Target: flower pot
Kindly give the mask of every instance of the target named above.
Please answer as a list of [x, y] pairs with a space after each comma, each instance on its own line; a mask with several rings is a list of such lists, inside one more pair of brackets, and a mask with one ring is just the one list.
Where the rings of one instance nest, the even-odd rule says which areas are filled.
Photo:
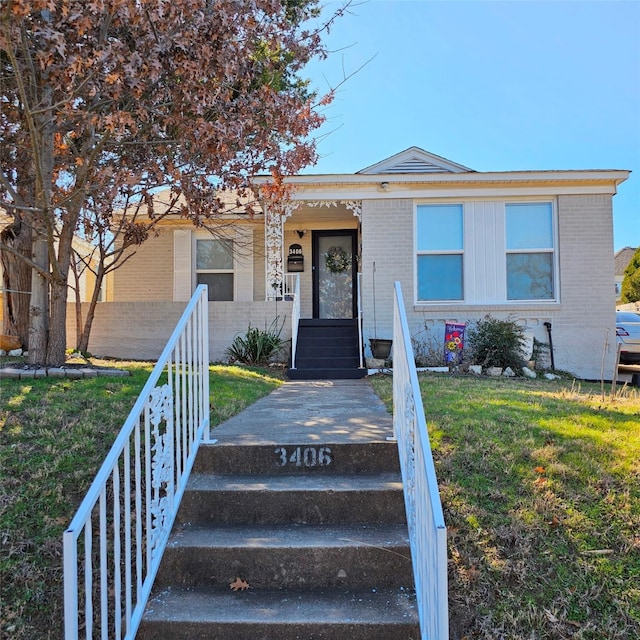
[[374, 358], [381, 359], [385, 359], [389, 358], [391, 350], [392, 344], [392, 340], [388, 339], [375, 339], [371, 338], [373, 339], [369, 339], [371, 350]]
[[0, 334], [0, 350], [6, 351], [10, 351], [20, 349], [22, 345], [20, 339], [15, 336]]

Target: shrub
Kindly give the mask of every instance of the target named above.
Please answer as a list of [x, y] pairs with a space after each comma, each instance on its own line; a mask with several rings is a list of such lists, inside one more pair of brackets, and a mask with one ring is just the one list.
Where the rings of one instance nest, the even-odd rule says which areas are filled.
[[511, 317], [505, 320], [500, 320], [488, 315], [474, 323], [467, 329], [466, 346], [474, 363], [487, 367], [500, 367], [505, 368], [509, 367], [515, 370], [521, 370], [523, 357], [523, 348], [525, 344], [524, 328], [516, 323], [515, 319]]
[[239, 362], [250, 365], [262, 365], [266, 364], [277, 356], [284, 346], [284, 341], [281, 337], [281, 333], [284, 322], [278, 327], [278, 318], [276, 317], [269, 327], [262, 330], [252, 327], [250, 323], [246, 334], [236, 336], [231, 344], [227, 349], [225, 353], [231, 362]]
[[541, 342], [534, 338], [533, 343], [533, 349], [532, 358], [536, 363], [536, 367], [540, 369], [550, 368], [550, 348], [548, 343]]
[[420, 339], [419, 334], [412, 337], [412, 345], [414, 353], [415, 361], [417, 367], [435, 367], [446, 366], [444, 354], [444, 346], [441, 337], [439, 340], [436, 336], [429, 332], [429, 328], [425, 326], [426, 337]]

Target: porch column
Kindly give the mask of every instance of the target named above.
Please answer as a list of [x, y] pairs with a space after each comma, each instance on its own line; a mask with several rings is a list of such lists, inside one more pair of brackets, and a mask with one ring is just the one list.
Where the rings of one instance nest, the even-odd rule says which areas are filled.
[[284, 275], [284, 233], [283, 229], [285, 221], [301, 203], [288, 201], [280, 204], [276, 207], [270, 206], [264, 206], [265, 234], [265, 246], [266, 262], [265, 275], [266, 281], [265, 288], [267, 301], [282, 296]]

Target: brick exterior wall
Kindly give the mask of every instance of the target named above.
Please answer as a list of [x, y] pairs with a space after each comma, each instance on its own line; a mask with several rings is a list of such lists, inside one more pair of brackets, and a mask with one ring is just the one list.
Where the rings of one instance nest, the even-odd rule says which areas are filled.
[[158, 236], [149, 238], [146, 242], [131, 251], [131, 257], [124, 262], [119, 268], [114, 271], [112, 280], [113, 300], [120, 302], [155, 301], [171, 301], [173, 297], [173, 228], [160, 228]]
[[[470, 305], [454, 304], [434, 307], [414, 306], [413, 219], [413, 200], [364, 201], [362, 221], [362, 254], [364, 331], [366, 345], [371, 337], [388, 338], [392, 335], [394, 281], [401, 281], [410, 332], [419, 340], [433, 334], [435, 340], [442, 342], [445, 322], [470, 322], [480, 319], [489, 313], [496, 318], [515, 317], [539, 342], [548, 343], [548, 335], [544, 322], [551, 322], [555, 367], [586, 379], [599, 379], [603, 369], [605, 379], [611, 379], [615, 357], [615, 303], [614, 282], [612, 203], [609, 194], [557, 197], [558, 225], [559, 303]], [[373, 265], [375, 261], [375, 329], [374, 324]]]
[[[186, 306], [186, 302], [154, 301], [140, 302], [121, 302], [98, 304], [90, 338], [89, 351], [94, 355], [121, 359], [154, 360], [158, 358], [172, 333]], [[237, 334], [246, 332], [248, 326], [263, 328], [270, 326], [276, 316], [276, 304], [272, 302], [218, 302], [209, 304], [209, 328], [210, 358], [212, 362], [225, 360], [224, 352]], [[291, 339], [291, 317], [292, 303], [281, 301], [277, 303], [278, 326], [285, 320], [281, 336], [285, 341]], [[68, 344], [74, 344], [75, 328], [72, 306], [68, 306], [67, 329]]]
[[[388, 338], [392, 337], [394, 281], [401, 282], [411, 334], [421, 339], [430, 334], [441, 341], [446, 321], [468, 322], [482, 318], [488, 313], [499, 318], [514, 316], [539, 342], [549, 342], [544, 322], [551, 322], [556, 367], [587, 379], [600, 379], [604, 356], [604, 377], [611, 379], [615, 355], [613, 232], [611, 195], [567, 195], [557, 197], [559, 302], [535, 304], [456, 304], [432, 306], [414, 305], [413, 199], [363, 200], [361, 225], [361, 260], [364, 331], [367, 356], [369, 337]], [[173, 260], [173, 228], [166, 228], [138, 249], [137, 254], [114, 274], [115, 305], [100, 305], [90, 348], [93, 353], [120, 357], [147, 358], [158, 356], [185, 304], [172, 302]], [[269, 325], [275, 314], [274, 303], [264, 303], [264, 231], [261, 223], [254, 226], [254, 303], [214, 303], [211, 307], [211, 357], [218, 361], [237, 332], [245, 331], [249, 323], [255, 326]], [[294, 242], [302, 245], [305, 258], [305, 272], [301, 274], [302, 296], [302, 317], [311, 317], [311, 228], [348, 228], [358, 222], [351, 216], [345, 226], [318, 220], [314, 224], [307, 220], [303, 226], [310, 231], [300, 240], [295, 232], [294, 219], [285, 234], [285, 249]], [[278, 315], [290, 317], [290, 303], [278, 302]]]
[[[409, 199], [395, 200], [364, 201], [362, 211], [362, 291], [365, 345], [371, 338], [390, 339], [393, 331], [393, 315], [394, 281], [401, 281], [405, 302], [409, 305], [413, 298], [413, 201]], [[412, 307], [407, 306], [407, 313], [412, 316]]]
[[556, 367], [577, 373], [583, 377], [596, 379], [600, 377], [601, 363], [608, 331], [609, 347], [605, 354], [605, 367], [606, 377], [610, 377], [613, 368], [616, 344], [615, 331], [615, 309], [612, 204], [611, 196], [606, 195], [586, 195], [582, 196], [559, 196], [558, 201], [559, 224], [561, 306], [559, 312], [553, 316], [553, 337], [556, 350]]
[[[174, 262], [174, 230], [176, 226], [161, 227], [157, 237], [152, 237], [133, 251], [131, 256], [121, 267], [114, 271], [108, 286], [107, 300], [123, 302], [173, 300]], [[260, 219], [253, 226], [253, 269], [254, 277], [253, 300], [258, 301], [265, 300], [265, 268], [264, 225]], [[188, 227], [192, 232], [196, 228]]]

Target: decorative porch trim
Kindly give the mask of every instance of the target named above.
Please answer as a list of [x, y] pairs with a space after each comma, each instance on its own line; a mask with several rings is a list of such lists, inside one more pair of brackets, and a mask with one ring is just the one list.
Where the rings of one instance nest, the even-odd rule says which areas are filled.
[[352, 214], [360, 220], [361, 219], [362, 205], [362, 200], [318, 200], [316, 201], [301, 201], [299, 206], [304, 205], [311, 208], [322, 207], [335, 207], [339, 204], [344, 205], [346, 209], [350, 210]]
[[340, 201], [347, 209], [351, 211], [353, 215], [361, 222], [362, 208], [362, 200], [343, 200], [345, 201]]
[[284, 222], [299, 205], [294, 202], [280, 203], [277, 209], [264, 206], [266, 267], [265, 271], [266, 281], [266, 300], [272, 300], [282, 295], [284, 248]]

